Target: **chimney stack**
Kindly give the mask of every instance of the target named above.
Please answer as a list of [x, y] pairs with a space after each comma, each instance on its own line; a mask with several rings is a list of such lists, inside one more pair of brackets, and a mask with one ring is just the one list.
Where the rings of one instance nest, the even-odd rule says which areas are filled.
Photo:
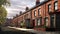
[[36, 6], [40, 4], [40, 0], [36, 0]]
[[26, 11], [30, 9], [27, 7], [26, 7], [25, 11], [26, 9]]
[[20, 16], [22, 13], [22, 11], [20, 11]]
[[16, 17], [18, 17], [18, 14], [16, 14]]

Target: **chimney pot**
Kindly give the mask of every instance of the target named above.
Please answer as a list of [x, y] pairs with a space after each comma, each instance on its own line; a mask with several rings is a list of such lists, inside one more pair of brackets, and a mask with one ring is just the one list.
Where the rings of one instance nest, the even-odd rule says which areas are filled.
[[20, 16], [22, 13], [22, 11], [20, 11]]
[[36, 6], [40, 4], [40, 0], [36, 0]]
[[27, 7], [26, 7], [25, 11], [26, 9], [26, 11], [30, 9]]

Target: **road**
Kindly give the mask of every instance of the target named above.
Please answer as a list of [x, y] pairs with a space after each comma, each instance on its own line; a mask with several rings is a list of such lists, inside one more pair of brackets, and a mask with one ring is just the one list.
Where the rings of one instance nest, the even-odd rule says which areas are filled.
[[45, 32], [40, 31], [36, 33], [35, 31], [35, 33], [24, 31], [14, 29], [6, 27], [2, 27], [2, 31], [0, 33], [5, 34], [60, 34], [60, 32], [49, 32], [43, 31]]
[[0, 31], [1, 34], [36, 34], [34, 33], [23, 31], [17, 30], [6, 27], [2, 27], [2, 31]]

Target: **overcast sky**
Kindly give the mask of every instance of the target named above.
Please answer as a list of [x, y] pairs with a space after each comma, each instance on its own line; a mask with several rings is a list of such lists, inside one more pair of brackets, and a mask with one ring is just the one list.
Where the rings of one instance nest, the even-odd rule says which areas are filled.
[[[10, 0], [11, 6], [7, 7], [6, 6], [7, 11], [8, 15], [7, 13], [7, 18], [11, 18], [17, 14], [19, 14], [20, 11], [24, 12], [25, 11], [25, 7], [28, 6], [30, 8], [34, 6], [35, 6], [35, 1], [37, 0]], [[40, 0], [42, 1], [44, 0]]]

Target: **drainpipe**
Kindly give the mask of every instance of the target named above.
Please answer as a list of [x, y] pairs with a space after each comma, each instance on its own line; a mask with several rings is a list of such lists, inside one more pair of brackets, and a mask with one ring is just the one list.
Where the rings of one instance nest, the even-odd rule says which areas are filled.
[[[46, 3], [45, 5], [45, 18], [46, 16]], [[46, 26], [46, 22], [45, 20], [45, 24]]]
[[54, 14], [54, 28], [56, 28], [56, 14]]

